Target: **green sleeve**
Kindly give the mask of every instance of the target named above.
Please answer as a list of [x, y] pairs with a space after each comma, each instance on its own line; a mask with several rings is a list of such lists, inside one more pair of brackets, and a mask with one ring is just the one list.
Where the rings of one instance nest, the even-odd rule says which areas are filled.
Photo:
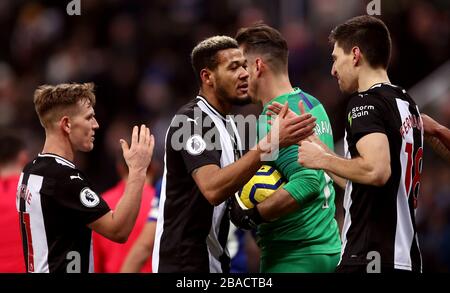
[[283, 187], [297, 202], [300, 206], [320, 195], [319, 171], [305, 168], [297, 162], [298, 154], [298, 146], [294, 145], [289, 147], [281, 149], [278, 157], [275, 163], [276, 167], [288, 181]]

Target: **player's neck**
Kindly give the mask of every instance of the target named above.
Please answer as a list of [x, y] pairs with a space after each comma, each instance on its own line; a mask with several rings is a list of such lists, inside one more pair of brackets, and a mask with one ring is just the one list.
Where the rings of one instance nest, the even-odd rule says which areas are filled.
[[219, 98], [215, 93], [215, 92], [207, 90], [201, 89], [200, 88], [199, 94], [207, 100], [209, 104], [211, 104], [218, 112], [224, 116], [225, 116], [230, 113], [232, 106], [232, 104], [224, 101], [220, 99]]
[[287, 74], [277, 75], [279, 76], [272, 75], [261, 82], [261, 101], [263, 105], [269, 102], [273, 99], [284, 94], [292, 92], [293, 88], [290, 82], [289, 78]]
[[371, 88], [374, 84], [383, 83], [390, 83], [389, 76], [388, 78], [387, 71], [384, 69], [377, 69], [367, 68], [365, 69], [361, 69], [358, 80], [358, 92], [362, 92], [366, 91]]
[[50, 134], [46, 131], [46, 138], [42, 153], [51, 153], [57, 155], [66, 159], [72, 162], [73, 162], [74, 158], [74, 152], [70, 144], [70, 142], [66, 139], [58, 136], [54, 134]]

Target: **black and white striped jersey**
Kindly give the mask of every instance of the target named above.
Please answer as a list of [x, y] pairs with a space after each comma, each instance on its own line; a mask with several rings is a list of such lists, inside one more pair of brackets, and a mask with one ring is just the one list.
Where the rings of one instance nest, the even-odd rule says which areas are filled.
[[196, 169], [209, 164], [214, 164], [220, 167], [224, 167], [232, 163], [241, 156], [241, 142], [234, 122], [230, 116], [225, 117], [221, 114], [200, 95], [179, 110], [173, 119], [166, 135], [165, 164], [161, 192], [153, 256], [153, 272], [229, 272], [230, 260], [226, 245], [229, 228], [229, 219], [226, 213], [226, 202], [216, 206], [211, 205], [199, 189], [192, 177], [191, 173]]
[[48, 273], [81, 272], [94, 272], [91, 237], [91, 230], [86, 226], [101, 217], [110, 210], [105, 201], [90, 188], [90, 184], [82, 172], [76, 169], [73, 163], [59, 156], [52, 154], [40, 154], [33, 161], [26, 165], [21, 175], [18, 186], [16, 204], [19, 213], [25, 260], [27, 272]]
[[379, 253], [381, 261], [381, 267], [414, 271], [422, 271], [422, 264], [415, 222], [415, 216], [420, 185], [420, 177], [422, 165], [423, 145], [423, 134], [422, 123], [418, 107], [404, 89], [388, 84], [376, 84], [366, 91], [353, 95], [347, 107], [348, 119], [346, 123], [345, 154], [347, 158], [353, 158], [359, 155], [356, 146], [357, 142], [364, 136], [372, 133], [383, 133], [387, 136], [389, 144], [391, 167], [391, 175], [385, 186], [379, 187], [353, 183], [348, 180], [344, 198], [345, 217], [342, 234], [343, 245], [340, 265], [360, 265], [367, 264], [372, 258], [368, 255], [371, 251]]

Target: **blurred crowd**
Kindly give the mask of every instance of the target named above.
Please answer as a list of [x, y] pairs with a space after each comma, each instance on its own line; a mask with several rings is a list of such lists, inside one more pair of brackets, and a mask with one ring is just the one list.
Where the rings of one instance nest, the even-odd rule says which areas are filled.
[[[76, 163], [90, 178], [100, 192], [109, 188], [119, 179], [115, 171], [113, 158], [120, 148], [118, 139], [129, 137], [132, 124], [145, 123], [150, 126], [157, 141], [154, 166], [155, 173], [161, 174], [165, 132], [172, 116], [178, 108], [196, 95], [198, 90], [190, 63], [190, 52], [196, 43], [207, 37], [218, 34], [234, 36], [238, 28], [260, 20], [279, 29], [287, 40], [290, 50], [289, 63], [292, 83], [315, 96], [322, 102], [329, 113], [336, 141], [343, 139], [346, 97], [340, 94], [336, 81], [331, 76], [331, 50], [327, 38], [330, 31], [335, 25], [353, 16], [366, 13], [367, 0], [227, 0], [81, 0], [81, 16], [68, 16], [65, 9], [70, 0], [37, 1], [1, 0], [0, 5], [0, 112], [0, 129], [13, 129], [26, 138], [32, 157], [39, 151], [43, 144], [44, 134], [33, 108], [33, 93], [37, 86], [44, 83], [53, 84], [64, 82], [95, 82], [97, 95], [96, 116], [101, 128], [96, 135], [94, 152], [83, 155]], [[394, 46], [389, 74], [392, 82], [409, 89], [450, 58], [450, 3], [444, 0], [424, 1], [381, 1], [381, 16], [391, 31]], [[419, 235], [426, 271], [450, 271], [450, 166], [425, 149], [418, 217]], [[428, 105], [432, 115], [445, 126], [450, 127], [450, 91], [437, 106]], [[237, 113], [256, 114], [261, 110], [256, 104], [235, 109]], [[338, 219], [342, 217], [341, 203], [337, 203]]]

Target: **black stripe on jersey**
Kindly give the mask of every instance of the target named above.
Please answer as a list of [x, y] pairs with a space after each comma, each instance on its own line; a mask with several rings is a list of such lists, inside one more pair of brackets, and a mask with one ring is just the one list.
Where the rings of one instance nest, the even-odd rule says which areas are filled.
[[222, 255], [218, 258], [221, 263], [222, 272], [225, 273], [229, 273], [230, 271], [231, 260], [230, 258], [226, 253], [226, 247], [227, 241], [230, 225], [230, 221], [226, 213], [225, 213], [222, 218], [219, 231], [218, 240], [224, 251]]
[[24, 256], [24, 260], [26, 268], [26, 272], [28, 273], [29, 272], [28, 267], [28, 258], [27, 260], [28, 252], [28, 238], [23, 213], [26, 212], [26, 204], [25, 200], [26, 196], [26, 185], [28, 181], [29, 177], [29, 173], [23, 173], [23, 176], [21, 181], [20, 184], [18, 192], [19, 192], [19, 216], [20, 224], [19, 222], [22, 237], [22, 241]]

